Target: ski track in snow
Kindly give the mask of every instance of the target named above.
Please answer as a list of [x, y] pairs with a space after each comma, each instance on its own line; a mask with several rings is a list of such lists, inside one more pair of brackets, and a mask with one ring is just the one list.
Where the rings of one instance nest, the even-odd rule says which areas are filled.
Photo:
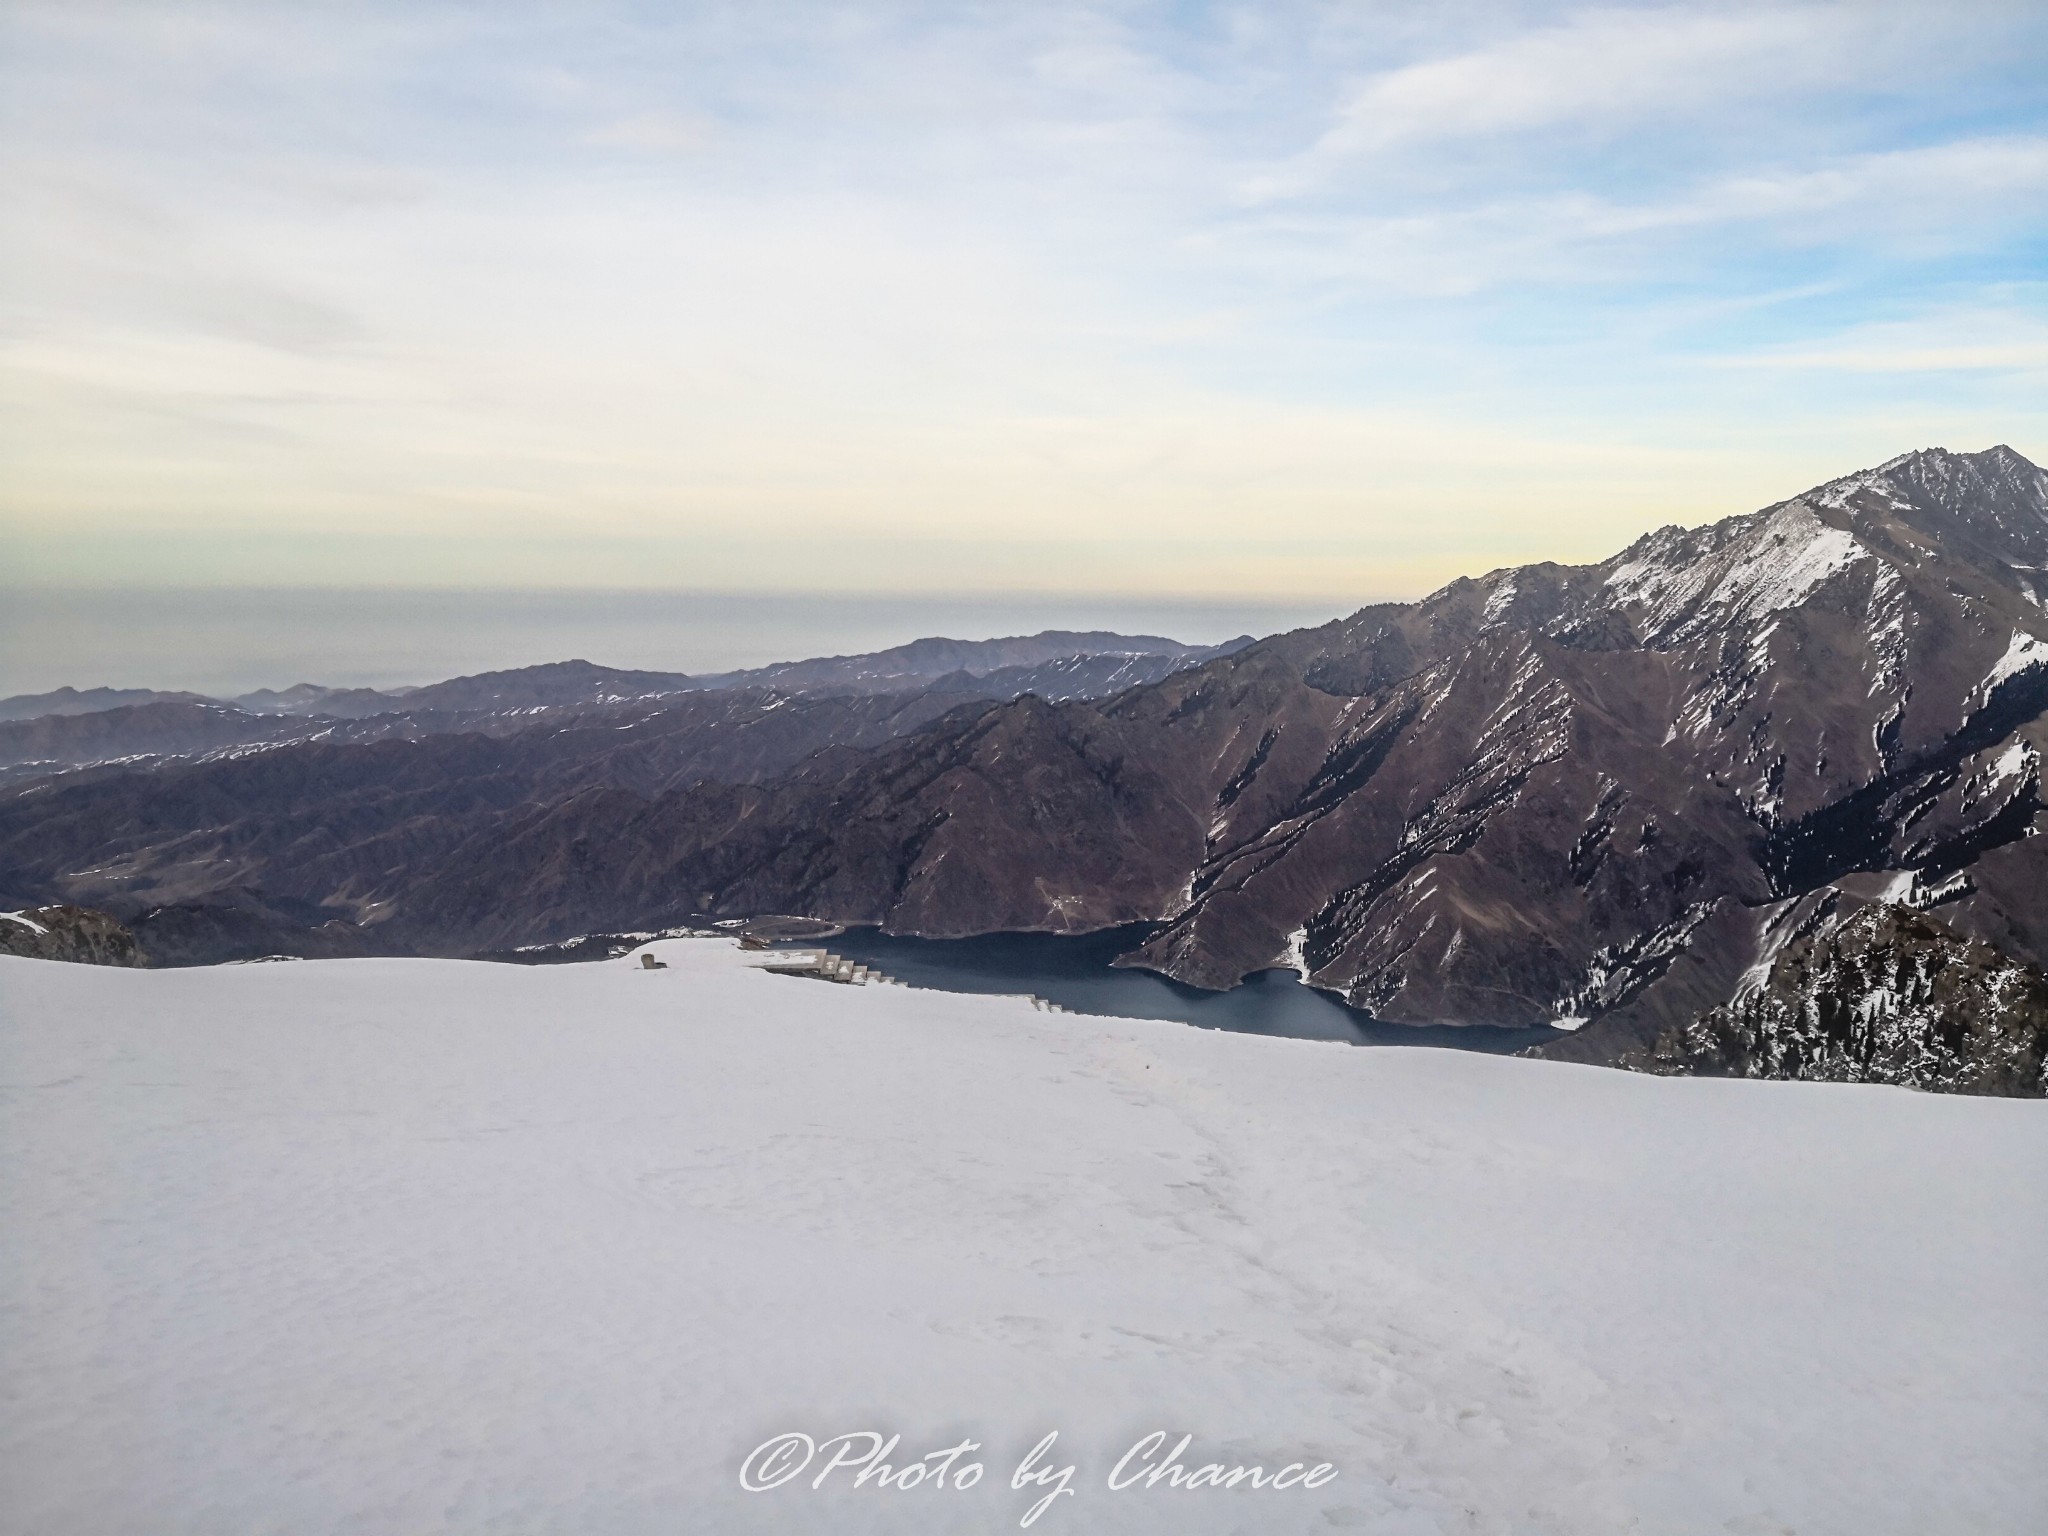
[[[1672, 1080], [1463, 1053], [1357, 1048], [1035, 1012], [1023, 1001], [768, 977], [725, 939], [657, 941], [665, 971], [622, 961], [544, 968], [390, 959], [137, 973], [0, 957], [1, 1470], [8, 1529], [40, 1533], [184, 1532], [975, 1533], [1013, 1529], [1029, 1501], [1008, 1474], [1048, 1429], [1078, 1478], [1034, 1532], [1839, 1533], [2030, 1530], [2048, 1501], [2040, 1276], [2048, 1267], [2048, 1111], [2038, 1104], [1822, 1085]], [[989, 1474], [974, 1491], [739, 1491], [740, 1459], [774, 1432], [900, 1431], [905, 1459], [975, 1437]], [[1107, 1492], [1114, 1458], [1150, 1429], [1196, 1435], [1189, 1461], [1329, 1459], [1342, 1475], [1320, 1491]]]

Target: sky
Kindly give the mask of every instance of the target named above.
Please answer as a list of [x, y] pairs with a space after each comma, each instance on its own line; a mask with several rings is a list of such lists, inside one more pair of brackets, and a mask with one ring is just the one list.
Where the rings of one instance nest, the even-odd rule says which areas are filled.
[[1598, 560], [1650, 527], [1742, 512], [1916, 446], [2012, 446], [2048, 461], [2048, 9], [2038, 5], [1171, 4], [198, 4], [5, 1], [0, 41], [0, 586], [27, 588], [585, 589], [972, 599], [975, 593], [1343, 610], [1525, 559]]

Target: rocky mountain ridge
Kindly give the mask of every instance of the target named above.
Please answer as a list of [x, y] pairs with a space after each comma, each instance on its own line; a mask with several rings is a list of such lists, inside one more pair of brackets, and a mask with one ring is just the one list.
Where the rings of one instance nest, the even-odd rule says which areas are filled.
[[663, 779], [563, 745], [555, 768], [533, 770], [534, 745], [291, 744], [239, 761], [87, 776], [35, 805], [0, 799], [0, 889], [121, 902], [243, 900], [300, 903], [390, 945], [456, 953], [718, 916], [784, 912], [932, 935], [1165, 924], [1128, 962], [1211, 988], [1281, 965], [1389, 1021], [1584, 1024], [1569, 1044], [1586, 1060], [1634, 1048], [1727, 1002], [1743, 978], [1826, 899], [1910, 896], [1958, 931], [2030, 964], [2048, 962], [2048, 879], [2036, 830], [2048, 675], [2048, 475], [2003, 446], [1972, 455], [1925, 449], [1704, 528], [1661, 528], [1595, 566], [1520, 566], [1241, 647], [1104, 697], [961, 699], [885, 736], [834, 737], [788, 759]]
[[1247, 637], [1218, 646], [1189, 646], [1165, 638], [1048, 630], [1033, 636], [971, 642], [932, 638], [872, 654], [823, 658], [708, 676], [609, 668], [580, 659], [467, 676], [389, 692], [299, 684], [285, 690], [261, 690], [229, 700], [140, 689], [67, 689], [0, 702], [0, 784], [93, 764], [153, 764], [227, 749], [293, 742], [362, 742], [473, 729], [504, 735], [537, 722], [713, 692], [750, 692], [764, 695], [922, 693], [963, 698], [1013, 698], [1029, 691], [1060, 699], [1102, 697], [1251, 643]]
[[[1705, 530], [1661, 530], [1599, 567], [1521, 567], [1270, 641], [1094, 706], [1021, 700], [952, 730], [883, 749], [848, 774], [806, 772], [732, 802], [606, 807], [638, 830], [676, 850], [668, 894], [626, 880], [629, 902], [709, 897], [926, 932], [1092, 927], [1165, 917], [1173, 926], [1133, 959], [1202, 985], [1228, 985], [1251, 970], [1287, 962], [1378, 1012], [1421, 1019], [1611, 1014], [1667, 975], [1676, 954], [1727, 951], [1700, 986], [1710, 995], [1747, 963], [1741, 916], [1856, 871], [1906, 871], [1935, 884], [1968, 863], [1978, 884], [1955, 897], [2027, 947], [2042, 937], [2006, 888], [2035, 878], [2022, 839], [2038, 802], [2036, 723], [2048, 693], [2041, 613], [2018, 566], [2048, 563], [2042, 475], [2008, 449], [1981, 455], [1918, 454]], [[511, 834], [505, 855], [545, 825], [594, 847], [600, 835], [564, 805]]]
[[[1515, 1023], [1598, 1018], [1601, 1030], [1692, 1016], [1724, 1000], [1783, 909], [1835, 880], [1917, 881], [1966, 926], [2028, 958], [2044, 952], [2033, 822], [2048, 671], [2031, 571], [2048, 564], [2048, 495], [2040, 470], [2001, 448], [1981, 455], [1915, 454], [1703, 530], [1664, 529], [1597, 567], [1521, 567], [1270, 641], [1095, 706], [1020, 702], [872, 754], [850, 773], [801, 771], [786, 782], [662, 801], [565, 803], [511, 823], [477, 870], [438, 872], [423, 896], [452, 934], [495, 922], [492, 892], [512, 888], [552, 922], [620, 897], [635, 912], [787, 910], [936, 934], [1169, 919], [1168, 929], [1129, 959], [1201, 985], [1228, 986], [1252, 970], [1287, 963], [1382, 1017]], [[565, 843], [583, 850], [575, 892], [550, 888]]]

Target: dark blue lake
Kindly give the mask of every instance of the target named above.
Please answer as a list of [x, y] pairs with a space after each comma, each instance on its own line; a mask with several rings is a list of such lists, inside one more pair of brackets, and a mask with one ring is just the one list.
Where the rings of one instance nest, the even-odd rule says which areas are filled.
[[1110, 961], [1144, 940], [1151, 927], [1141, 923], [1079, 936], [1009, 933], [952, 940], [891, 936], [872, 928], [855, 928], [830, 939], [789, 946], [799, 948], [820, 947], [880, 970], [910, 986], [964, 993], [1031, 993], [1085, 1015], [1175, 1020], [1204, 1028], [1369, 1045], [1420, 1045], [1505, 1053], [1557, 1037], [1561, 1032], [1548, 1027], [1412, 1026], [1377, 1021], [1321, 991], [1302, 984], [1292, 970], [1271, 970], [1253, 975], [1233, 990], [1217, 992], [1189, 986], [1146, 971], [1113, 968]]

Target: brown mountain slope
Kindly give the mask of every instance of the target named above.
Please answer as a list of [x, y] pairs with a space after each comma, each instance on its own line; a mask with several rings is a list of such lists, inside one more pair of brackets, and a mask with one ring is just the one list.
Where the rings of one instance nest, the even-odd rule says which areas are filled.
[[51, 813], [0, 807], [0, 858], [47, 884], [89, 867], [130, 893], [237, 848], [232, 883], [354, 917], [406, 946], [456, 952], [671, 921], [695, 913], [793, 912], [937, 935], [1020, 928], [1076, 931], [1145, 918], [1164, 925], [1130, 960], [1211, 987], [1286, 963], [1389, 1020], [1518, 1023], [1593, 1018], [1580, 1040], [1687, 1019], [1718, 1003], [1819, 892], [1894, 887], [2025, 959], [2048, 959], [2048, 877], [2038, 852], [2040, 713], [2048, 703], [2048, 625], [2037, 598], [2048, 563], [2048, 477], [2009, 448], [1968, 455], [1929, 449], [1707, 528], [1658, 530], [1601, 565], [1519, 567], [1269, 640], [1105, 700], [964, 707], [918, 733], [860, 750], [834, 745], [789, 770], [743, 783], [657, 783], [587, 770], [493, 794], [487, 773], [458, 797], [422, 774], [416, 798], [360, 824], [313, 795], [295, 800], [290, 825], [259, 815], [198, 828], [174, 806], [137, 818], [109, 859], [69, 835], [35, 843]]
[[[416, 920], [449, 944], [481, 922], [513, 922], [529, 891], [565, 870], [564, 842], [573, 842], [586, 898], [542, 905], [565, 923], [694, 909], [795, 911], [925, 933], [1089, 928], [1146, 916], [1169, 923], [1133, 960], [1212, 987], [1287, 962], [1388, 1018], [1523, 1022], [1711, 1000], [1747, 964], [1776, 905], [1857, 871], [1919, 871], [1931, 883], [2000, 854], [2002, 895], [1956, 912], [2036, 954], [2043, 936], [2015, 897], [2040, 885], [2030, 850], [2015, 849], [2038, 809], [2032, 722], [2048, 699], [2048, 653], [2028, 571], [2048, 564], [2048, 493], [2039, 470], [2002, 448], [1978, 455], [1920, 454], [1708, 529], [1660, 531], [1598, 567], [1527, 567], [1457, 584], [1416, 606], [1370, 609], [1337, 624], [1284, 636], [1098, 705], [1047, 706], [1034, 700], [749, 794], [555, 807], [509, 829], [483, 872], [441, 874], [408, 898]], [[465, 878], [475, 892], [521, 892], [492, 919], [443, 896]]]

